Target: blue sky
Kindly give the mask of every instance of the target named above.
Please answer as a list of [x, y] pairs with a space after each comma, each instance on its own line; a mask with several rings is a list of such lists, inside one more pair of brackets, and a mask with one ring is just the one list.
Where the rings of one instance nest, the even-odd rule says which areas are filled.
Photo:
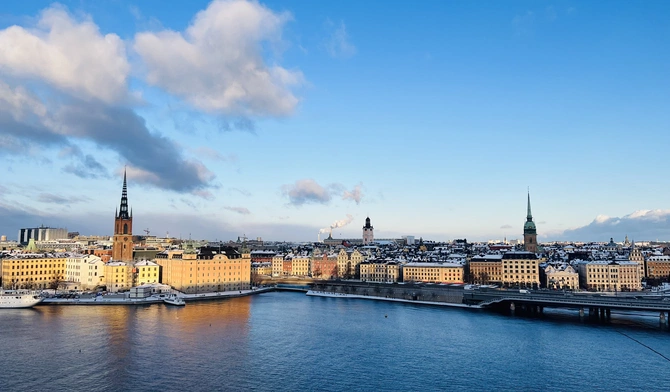
[[128, 167], [130, 202], [134, 211], [136, 232], [148, 227], [152, 234], [227, 240], [244, 234], [269, 240], [316, 240], [318, 231], [335, 225], [334, 236], [359, 237], [366, 215], [371, 217], [377, 238], [418, 235], [435, 240], [520, 238], [525, 217], [526, 190], [529, 186], [540, 240], [623, 240], [624, 235], [641, 240], [670, 240], [670, 186], [663, 176], [670, 137], [670, 27], [668, 2], [424, 2], [418, 3], [273, 1], [269, 2], [215, 1], [172, 2], [119, 0], [106, 2], [16, 2], [4, 5], [0, 15], [0, 101], [0, 155], [4, 164], [0, 195], [0, 232], [14, 238], [17, 228], [38, 225], [62, 226], [88, 234], [111, 234], [114, 208], [119, 204], [122, 169]]

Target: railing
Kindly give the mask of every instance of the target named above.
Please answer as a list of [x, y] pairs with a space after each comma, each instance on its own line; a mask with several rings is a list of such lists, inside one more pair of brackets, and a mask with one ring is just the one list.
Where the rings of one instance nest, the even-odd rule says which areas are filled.
[[621, 298], [597, 297], [599, 299], [589, 298], [581, 298], [573, 296], [567, 298], [563, 297], [547, 296], [528, 294], [516, 294], [506, 293], [503, 295], [497, 296], [487, 293], [474, 293], [466, 298], [472, 300], [483, 300], [477, 305], [486, 306], [505, 301], [513, 301], [528, 302], [540, 304], [551, 304], [569, 306], [585, 306], [619, 308], [645, 310], [666, 310], [670, 309], [670, 301], [650, 299], [644, 300], [632, 300], [629, 298]]

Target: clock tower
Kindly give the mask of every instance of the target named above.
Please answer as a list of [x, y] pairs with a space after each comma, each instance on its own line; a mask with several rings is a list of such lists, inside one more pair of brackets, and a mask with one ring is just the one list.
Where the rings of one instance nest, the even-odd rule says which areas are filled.
[[524, 242], [525, 250], [529, 252], [537, 253], [538, 248], [537, 243], [537, 236], [535, 222], [534, 224], [531, 211], [530, 196], [528, 192], [527, 216], [527, 220], [524, 225]]
[[126, 173], [124, 169], [124, 175], [121, 202], [120, 203], [120, 209], [116, 212], [115, 217], [114, 234], [113, 238], [112, 257], [112, 261], [121, 261], [128, 262], [133, 260], [132, 224], [132, 209], [129, 214], [128, 206], [127, 189]]
[[366, 222], [364, 227], [363, 228], [363, 245], [367, 245], [373, 242], [374, 240], [373, 225], [372, 227], [370, 219], [371, 218], [367, 217], [365, 222]]

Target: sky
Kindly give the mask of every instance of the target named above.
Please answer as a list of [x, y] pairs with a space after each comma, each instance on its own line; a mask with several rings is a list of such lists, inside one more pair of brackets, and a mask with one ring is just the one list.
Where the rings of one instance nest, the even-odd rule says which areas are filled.
[[7, 2], [0, 12], [0, 234], [16, 239], [18, 228], [44, 225], [92, 235], [110, 235], [126, 169], [135, 233], [226, 241], [242, 236], [267, 240], [314, 241], [330, 232], [337, 238], [360, 238], [367, 215], [379, 239], [409, 235], [440, 241], [463, 237], [471, 241], [522, 239], [528, 190], [540, 241], [577, 241], [670, 240], [670, 183], [666, 179], [670, 131], [670, 3], [665, 1], [526, 1], [320, 2], [292, 1], [80, 1]]

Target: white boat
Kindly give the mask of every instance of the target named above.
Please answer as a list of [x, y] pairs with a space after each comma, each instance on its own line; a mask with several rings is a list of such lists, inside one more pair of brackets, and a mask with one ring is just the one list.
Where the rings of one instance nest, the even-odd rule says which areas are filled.
[[44, 298], [40, 296], [38, 292], [25, 290], [4, 290], [0, 289], [0, 308], [29, 308], [43, 301]]
[[163, 298], [163, 302], [170, 305], [181, 306], [185, 306], [185, 302], [183, 298], [179, 297], [175, 294], [170, 294]]

